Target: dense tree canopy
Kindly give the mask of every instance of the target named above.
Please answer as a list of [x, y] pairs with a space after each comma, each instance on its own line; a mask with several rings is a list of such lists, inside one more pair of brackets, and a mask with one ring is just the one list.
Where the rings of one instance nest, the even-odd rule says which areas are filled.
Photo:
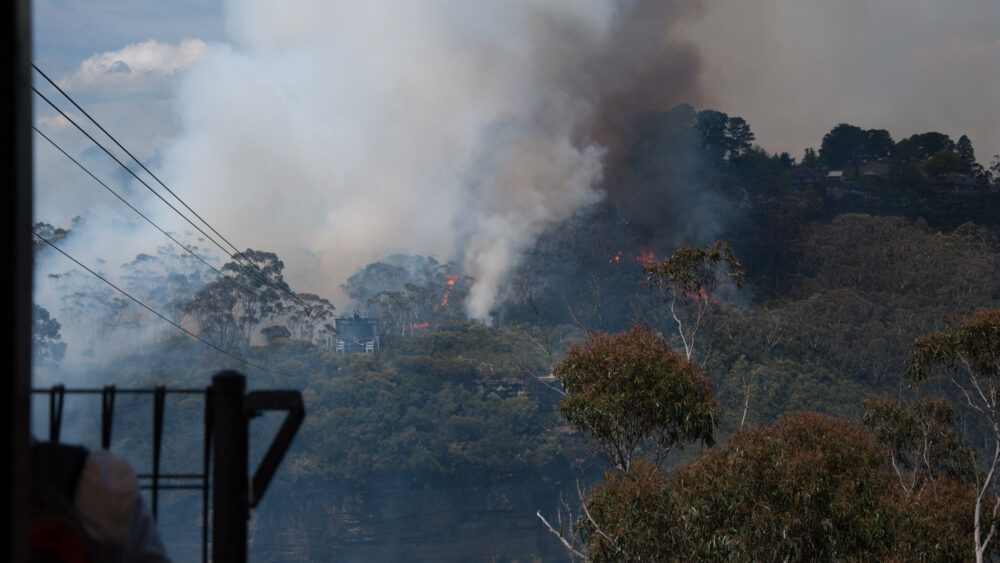
[[609, 472], [588, 498], [575, 528], [590, 561], [702, 560], [723, 561], [950, 560], [963, 559], [971, 553], [971, 523], [962, 507], [971, 506], [974, 493], [971, 485], [943, 477], [934, 493], [916, 499], [905, 496], [888, 466], [884, 449], [856, 421], [806, 413], [783, 418], [772, 427], [741, 432], [723, 446], [666, 476], [650, 464], [638, 460], [629, 472]]
[[714, 293], [721, 283], [729, 281], [738, 288], [742, 286], [746, 274], [726, 241], [718, 241], [702, 248], [684, 244], [677, 245], [671, 255], [662, 261], [643, 264], [644, 284], [657, 292], [668, 306], [686, 357], [689, 361], [694, 357], [697, 334], [706, 314], [712, 306], [720, 304]]
[[869, 136], [864, 130], [856, 126], [843, 123], [838, 125], [824, 136], [818, 153], [826, 165], [833, 169], [842, 169], [849, 165], [856, 166], [860, 165], [864, 157], [864, 150]]
[[45, 364], [57, 364], [65, 357], [66, 344], [62, 342], [60, 332], [61, 326], [58, 320], [51, 317], [49, 311], [33, 303], [32, 312], [32, 353], [33, 361]]
[[[54, 273], [43, 280], [57, 297], [35, 316], [36, 350], [87, 356], [126, 333], [143, 352], [102, 367], [95, 381], [203, 385], [206, 375], [223, 368], [248, 369], [254, 387], [301, 389], [309, 413], [285, 468], [297, 505], [324, 504], [274, 527], [276, 536], [293, 523], [325, 546], [331, 530], [355, 530], [366, 541], [381, 507], [358, 506], [355, 491], [394, 483], [436, 491], [435, 484], [531, 478], [552, 488], [552, 504], [495, 500], [517, 512], [551, 509], [566, 482], [596, 479], [599, 462], [587, 448], [587, 433], [615, 468], [587, 495], [575, 531], [593, 559], [964, 559], [997, 543], [989, 535], [995, 490], [989, 477], [991, 417], [974, 417], [992, 406], [954, 391], [947, 401], [909, 396], [900, 378], [910, 345], [922, 334], [910, 369], [914, 380], [949, 378], [990, 398], [991, 356], [978, 357], [960, 336], [992, 316], [977, 312], [1000, 301], [1000, 199], [987, 191], [1000, 166], [952, 194], [944, 174], [974, 170], [971, 141], [928, 132], [894, 143], [888, 131], [840, 124], [795, 167], [793, 158], [753, 146], [754, 134], [743, 118], [685, 106], [643, 115], [607, 172], [608, 198], [548, 230], [520, 263], [489, 326], [467, 323], [459, 310], [468, 284], [459, 264], [397, 254], [361, 268], [341, 286], [357, 307], [381, 317], [384, 347], [375, 355], [337, 355], [332, 345], [334, 305], [318, 295], [285, 293], [233, 263], [221, 269], [251, 292], [213, 275], [170, 246], [123, 264], [120, 278], [133, 295], [269, 371], [256, 370], [162, 329], [153, 340], [139, 339], [140, 328], [157, 322], [80, 272]], [[685, 451], [686, 466], [657, 465], [657, 458], [685, 443], [716, 440], [727, 444], [709, 452]], [[244, 256], [279, 281], [284, 264], [272, 253], [249, 251]], [[957, 439], [956, 419], [976, 449], [979, 473], [969, 468], [969, 450]], [[194, 441], [169, 438], [168, 450], [198, 456]], [[725, 279], [745, 268], [748, 291], [736, 293]], [[126, 428], [147, 428], [147, 419], [120, 408]], [[675, 246], [678, 240], [711, 241], [723, 236], [733, 244]], [[349, 494], [322, 496], [321, 486], [338, 482]], [[39, 225], [51, 237], [72, 237], [76, 231]], [[637, 317], [655, 323], [656, 330], [629, 328]], [[852, 169], [839, 178], [825, 176], [836, 163]], [[691, 332], [676, 331], [678, 320], [686, 328], [700, 327], [696, 352]], [[184, 422], [199, 431], [201, 418], [193, 414]], [[908, 399], [860, 401], [874, 394]], [[787, 418], [803, 408], [823, 413]], [[946, 317], [966, 315], [945, 331]], [[973, 534], [978, 496], [980, 535]], [[137, 444], [131, 429], [120, 436]]]
[[713, 396], [710, 380], [691, 362], [673, 351], [666, 339], [647, 328], [636, 326], [629, 331], [613, 335], [598, 333], [589, 335], [585, 344], [571, 346], [553, 372], [567, 393], [559, 403], [560, 414], [574, 427], [585, 432], [598, 444], [600, 453], [618, 470], [628, 470], [639, 448], [645, 444], [653, 448], [659, 460], [675, 447], [694, 441], [712, 444], [720, 408]]
[[991, 456], [987, 458], [984, 467], [985, 474], [980, 481], [974, 512], [974, 535], [976, 561], [983, 561], [997, 532], [997, 516], [1000, 511], [1000, 497], [994, 488], [999, 477], [997, 473], [1000, 468], [1000, 309], [980, 311], [966, 319], [953, 322], [950, 330], [926, 335], [917, 340], [911, 351], [907, 374], [911, 381], [921, 383], [937, 370], [942, 370], [944, 377], [960, 390], [970, 407], [987, 427], [991, 440]]

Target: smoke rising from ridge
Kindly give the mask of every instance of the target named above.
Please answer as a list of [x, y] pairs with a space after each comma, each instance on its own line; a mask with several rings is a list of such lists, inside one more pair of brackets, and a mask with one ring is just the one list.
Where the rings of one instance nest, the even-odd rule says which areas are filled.
[[296, 286], [328, 295], [357, 267], [397, 251], [459, 259], [475, 281], [465, 308], [472, 318], [486, 319], [497, 298], [497, 289], [520, 256], [541, 232], [601, 198], [599, 185], [635, 114], [698, 98], [699, 58], [690, 45], [670, 40], [672, 27], [701, 11], [699, 2], [524, 0], [492, 4], [444, 0], [415, 3], [332, 3], [305, 0], [293, 4], [259, 1], [229, 3], [226, 18], [233, 45], [214, 47], [185, 79], [177, 101], [183, 132], [164, 155], [166, 181], [197, 206], [224, 233], [238, 233], [240, 245], [274, 250], [283, 256], [314, 255], [315, 261], [289, 260], [288, 275]]

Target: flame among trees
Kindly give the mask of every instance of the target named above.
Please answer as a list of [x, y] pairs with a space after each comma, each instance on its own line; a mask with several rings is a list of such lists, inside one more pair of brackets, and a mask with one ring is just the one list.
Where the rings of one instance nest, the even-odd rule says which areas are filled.
[[683, 244], [678, 246], [671, 255], [661, 262], [643, 263], [642, 270], [646, 286], [657, 291], [668, 307], [671, 316], [676, 325], [685, 356], [689, 361], [695, 354], [696, 337], [709, 309], [719, 304], [714, 292], [724, 280], [732, 282], [737, 288], [742, 288], [746, 274], [732, 252], [730, 245], [724, 241], [718, 241], [703, 248]]

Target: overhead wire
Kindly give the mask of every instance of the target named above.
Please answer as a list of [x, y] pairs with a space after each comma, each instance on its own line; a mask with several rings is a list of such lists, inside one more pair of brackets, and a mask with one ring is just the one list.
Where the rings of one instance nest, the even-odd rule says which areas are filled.
[[55, 148], [129, 208], [168, 238], [201, 262], [216, 272], [221, 278], [250, 295], [257, 295], [255, 291], [241, 284], [217, 268], [200, 255], [166, 231], [130, 203], [61, 147], [56, 142], [46, 135], [33, 124], [34, 131], [47, 141]]
[[103, 133], [134, 161], [162, 187], [216, 235], [227, 244], [237, 253], [242, 252], [207, 222], [162, 181], [112, 135], [57, 84], [36, 65], [32, 62], [32, 68], [36, 71], [51, 85]]
[[287, 377], [291, 374], [279, 373], [227, 351], [213, 343], [186, 329], [144, 303], [81, 262], [46, 238], [36, 232], [32, 231], [35, 236], [86, 271], [111, 287], [129, 299], [177, 329], [183, 332], [192, 338], [208, 346], [218, 352], [243, 364], [273, 375]]
[[245, 259], [242, 252], [232, 253], [223, 246], [166, 199], [113, 154], [81, 126], [48, 98], [33, 86], [32, 90], [84, 135], [104, 152], [116, 163], [124, 169], [166, 205], [228, 256], [235, 260], [238, 265], [267, 285], [278, 290], [287, 292], [304, 307], [308, 309], [310, 308], [290, 291], [278, 286], [261, 272], [254, 265], [248, 265], [241, 261], [241, 258]]
[[301, 305], [309, 316], [312, 308], [286, 286], [273, 280], [246, 258], [245, 254], [223, 236], [168, 187], [99, 123], [40, 69], [32, 63], [34, 69], [134, 161], [208, 228], [236, 252], [231, 252], [167, 200], [95, 138], [33, 85], [32, 90], [65, 119], [110, 157], [113, 161], [123, 168], [165, 204], [227, 255], [264, 283], [281, 293], [286, 294]]

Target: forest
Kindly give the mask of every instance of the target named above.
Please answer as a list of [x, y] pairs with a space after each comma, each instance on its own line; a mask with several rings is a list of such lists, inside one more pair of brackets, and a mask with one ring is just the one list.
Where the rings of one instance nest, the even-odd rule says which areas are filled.
[[[248, 249], [213, 273], [171, 244], [119, 266], [125, 289], [216, 348], [178, 332], [77, 270], [45, 279], [55, 297], [34, 308], [35, 382], [53, 383], [68, 372], [101, 384], [203, 386], [221, 368], [245, 372], [252, 387], [301, 390], [308, 415], [252, 526], [251, 550], [256, 560], [611, 560], [988, 560], [1000, 555], [996, 535], [1000, 505], [1000, 195], [1000, 157], [981, 165], [969, 140], [931, 131], [895, 141], [889, 132], [840, 123], [798, 159], [761, 148], [745, 119], [683, 105], [642, 117], [629, 144], [618, 151], [601, 201], [547, 231], [520, 260], [488, 322], [469, 321], [462, 306], [472, 281], [457, 263], [420, 256], [390, 255], [359, 269], [340, 286], [352, 302], [336, 308], [328, 298], [294, 291], [283, 279], [283, 260], [272, 252]], [[335, 317], [356, 311], [379, 320], [380, 349], [373, 354], [337, 354]], [[168, 457], [198, 459], [200, 420], [189, 416], [167, 438]], [[164, 508], [165, 535], [183, 535], [185, 498]], [[77, 226], [35, 226], [52, 242], [73, 238]], [[120, 448], [138, 450], [136, 434], [126, 431], [115, 437]]]

